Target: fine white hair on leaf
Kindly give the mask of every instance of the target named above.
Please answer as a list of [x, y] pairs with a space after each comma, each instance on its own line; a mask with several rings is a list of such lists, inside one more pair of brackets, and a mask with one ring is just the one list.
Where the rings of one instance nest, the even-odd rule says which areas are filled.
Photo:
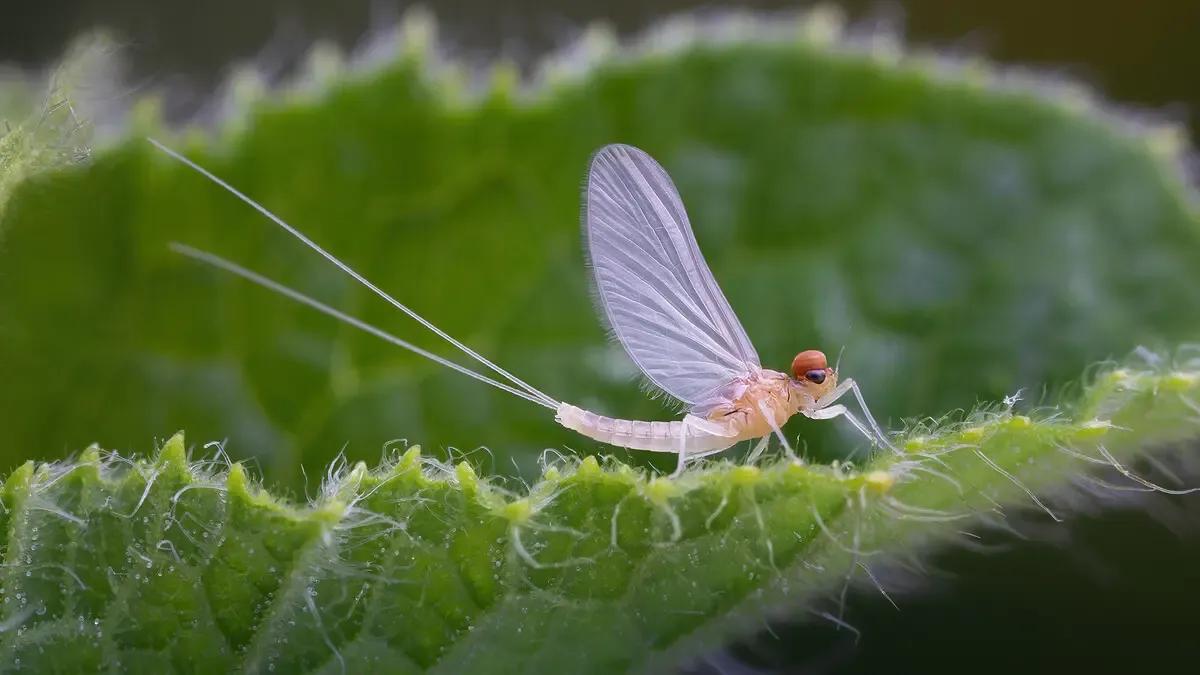
[[1102, 490], [1093, 492], [1097, 496], [1103, 496], [1103, 490], [1109, 490], [1117, 492], [1137, 492], [1146, 493], [1157, 492], [1153, 489], [1139, 485], [1117, 485], [1099, 478], [1084, 473], [1079, 475], [1078, 479], [1090, 484]]
[[138, 500], [132, 509], [128, 514], [120, 513], [114, 511], [114, 515], [125, 518], [132, 518], [140, 509], [145, 502], [160, 473], [157, 469], [150, 471], [148, 477], [143, 473], [140, 468], [135, 466], [135, 471], [143, 476], [146, 482], [145, 486]]
[[989, 458], [979, 449], [974, 449], [975, 454], [994, 470], [1006, 478], [1024, 492], [1036, 504], [1044, 511], [1056, 522], [1061, 522], [1061, 519], [1042, 502], [1035, 493], [1023, 484], [1012, 474], [1002, 468], [993, 460]]
[[36, 492], [44, 492], [72, 474], [79, 469], [86, 467], [100, 467], [101, 462], [60, 461], [43, 465], [46, 474], [41, 480], [37, 476], [31, 485], [32, 490]]
[[381, 450], [381, 464], [387, 464], [393, 462], [398, 461], [397, 455], [399, 451], [398, 445], [405, 451], [410, 447], [409, 439], [405, 438], [396, 438], [383, 442]]
[[682, 523], [677, 513], [666, 500], [655, 500], [655, 504], [662, 513], [666, 516], [671, 527], [671, 532], [670, 539], [665, 542], [658, 541], [652, 542], [654, 546], [659, 547], [668, 546], [678, 542], [682, 539], [683, 533]]
[[[945, 481], [951, 485], [956, 491], [960, 497], [964, 495], [964, 490], [962, 484], [947, 474], [930, 468], [923, 463], [919, 462], [915, 462], [911, 464], [911, 470], [915, 472], [925, 473]], [[936, 458], [931, 457], [932, 460], [941, 461]]]
[[157, 550], [166, 551], [170, 553], [176, 562], [183, 562], [172, 540], [163, 538], [157, 543], [155, 547]]
[[422, 455], [419, 459], [420, 464], [422, 468], [422, 472], [427, 478], [435, 480], [450, 480], [457, 485], [457, 478], [455, 470], [453, 466], [447, 462], [434, 457]]
[[228, 454], [226, 450], [228, 439], [223, 439], [219, 441], [211, 441], [201, 446], [206, 450], [215, 451], [212, 456], [213, 461], [219, 462], [224, 465], [226, 469], [232, 468], [234, 463]]
[[1089, 456], [1079, 452], [1061, 443], [1057, 443], [1053, 445], [1055, 450], [1072, 458], [1096, 465], [1107, 466], [1111, 466], [1108, 462], [1102, 459]]
[[1142, 345], [1138, 345], [1134, 349], [1132, 353], [1135, 357], [1143, 361], [1152, 369], [1158, 369], [1164, 364], [1164, 360], [1163, 356], [1153, 351]]
[[568, 454], [561, 451], [556, 448], [545, 448], [539, 455], [538, 466], [543, 474], [548, 470], [552, 468], [559, 469], [578, 465], [582, 460], [579, 455], [574, 453]]
[[846, 629], [854, 634], [854, 641], [856, 645], [862, 637], [861, 631], [842, 617], [822, 610], [808, 610], [812, 614], [828, 621], [835, 625], [839, 629]]
[[8, 617], [0, 621], [0, 634], [12, 631], [15, 629], [20, 629], [25, 623], [38, 609], [41, 605], [33, 603], [27, 603], [22, 607], [8, 616]]
[[712, 512], [707, 517], [705, 521], [705, 530], [712, 530], [712, 525], [715, 520], [724, 510], [729, 503], [729, 498], [730, 490], [727, 488], [722, 491], [721, 500]]
[[902, 520], [908, 520], [926, 522], [946, 522], [973, 517], [971, 513], [950, 513], [938, 510], [924, 508], [906, 504], [890, 496], [885, 496], [881, 501], [880, 506], [882, 510], [890, 516]]
[[977, 518], [978, 522], [992, 528], [1006, 532], [1018, 539], [1023, 540], [1029, 540], [1029, 536], [1015, 527], [1001, 511], [997, 513], [988, 513], [980, 514]]
[[610, 521], [610, 550], [621, 550], [618, 541], [618, 521], [620, 513], [624, 504], [628, 500], [632, 493], [626, 493], [617, 503], [614, 508]]
[[1195, 412], [1200, 420], [1200, 404], [1197, 403], [1190, 398], [1186, 396], [1181, 393], [1179, 397], [1182, 402], [1193, 411]]
[[[854, 556], [868, 557], [877, 555], [880, 551], [861, 551], [855, 546], [847, 546], [836, 536], [832, 532], [826, 524], [815, 504], [810, 504], [810, 510], [816, 523], [823, 534], [839, 549]], [[854, 530], [853, 538], [858, 539], [858, 525], [856, 524]]]
[[595, 564], [596, 560], [586, 557], [574, 557], [550, 563], [543, 563], [537, 560], [532, 553], [524, 544], [521, 537], [521, 526], [513, 522], [509, 529], [510, 533], [509, 537], [516, 555], [529, 566], [535, 569], [547, 569], [564, 568]]
[[1146, 454], [1142, 456], [1142, 460], [1152, 467], [1156, 471], [1178, 484], [1186, 482], [1176, 472], [1166, 465], [1164, 461], [1152, 454]]
[[1158, 492], [1171, 495], [1183, 495], [1200, 492], [1200, 487], [1184, 489], [1172, 489], [1161, 486], [1151, 482], [1133, 473], [1123, 466], [1107, 449], [1103, 444], [1099, 444], [1097, 449], [1113, 468], [1130, 480], [1143, 486]]
[[48, 501], [38, 496], [32, 496], [26, 507], [27, 510], [34, 510], [46, 512], [72, 523], [83, 528], [87, 525], [87, 521]]
[[774, 571], [777, 576], [783, 576], [775, 561], [775, 556], [774, 545], [764, 520], [760, 506], [751, 494], [751, 502], [756, 524], [763, 539], [767, 554], [769, 567]]
[[655, 541], [651, 544], [657, 547], [669, 546], [681, 540], [683, 535], [683, 530], [682, 523], [677, 513], [671, 505], [668, 499], [656, 499], [646, 494], [644, 490], [645, 484], [639, 484], [637, 491], [639, 495], [646, 499], [649, 504], [666, 517], [671, 529], [670, 537], [666, 542], [660, 541]]
[[489, 458], [492, 466], [496, 465], [494, 453], [487, 446], [481, 445], [469, 450], [461, 450], [457, 447], [451, 446], [446, 446], [447, 461], [455, 465], [465, 461], [472, 465], [473, 469], [482, 466], [477, 462], [473, 461], [475, 455], [479, 453], [486, 454]]
[[898, 611], [900, 611], [900, 607], [887, 592], [871, 570], [866, 564], [861, 561], [857, 561], [857, 566], [863, 570], [881, 595]]
[[340, 651], [333, 642], [325, 627], [321, 618], [320, 612], [313, 598], [313, 594], [309, 592], [303, 592], [304, 601], [309, 613], [312, 617], [317, 629], [323, 640], [338, 662], [340, 669], [343, 674], [347, 672], [346, 663]]
[[[574, 485], [569, 485], [559, 486], [554, 489], [544, 494], [535, 496], [534, 494], [528, 493], [533, 512], [537, 513], [547, 508], [562, 494], [574, 487]], [[510, 498], [515, 498], [518, 496], [514, 494]]]

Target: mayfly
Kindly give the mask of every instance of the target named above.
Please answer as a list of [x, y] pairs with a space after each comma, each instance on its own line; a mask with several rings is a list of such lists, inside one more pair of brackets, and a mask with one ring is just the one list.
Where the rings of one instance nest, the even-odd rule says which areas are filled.
[[[553, 411], [557, 423], [594, 440], [629, 449], [676, 453], [680, 471], [688, 460], [720, 452], [742, 441], [758, 440], [749, 457], [757, 458], [773, 434], [791, 452], [781, 428], [796, 413], [816, 420], [842, 417], [874, 444], [893, 448], [869, 411], [857, 384], [851, 379], [840, 380], [821, 351], [803, 350], [792, 360], [790, 374], [763, 368], [755, 349], [711, 273], [699, 249], [679, 194], [665, 170], [649, 154], [625, 144], [603, 146], [591, 159], [584, 196], [583, 236], [591, 264], [599, 305], [617, 340], [652, 384], [688, 407], [682, 420], [668, 422], [615, 419], [555, 399], [472, 350], [387, 293], [266, 208], [186, 157], [150, 139], [155, 146], [242, 200], [365, 287], [494, 373], [503, 382], [420, 348], [297, 291], [215, 255], [180, 244], [171, 244], [175, 251], [234, 274], [454, 370]], [[862, 420], [837, 401], [852, 392], [862, 413]]]

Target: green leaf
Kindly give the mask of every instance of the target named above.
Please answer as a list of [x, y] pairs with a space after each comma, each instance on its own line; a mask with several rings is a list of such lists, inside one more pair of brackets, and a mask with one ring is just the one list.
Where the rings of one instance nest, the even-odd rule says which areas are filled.
[[[716, 464], [673, 479], [653, 478], [644, 455], [573, 459], [612, 450], [568, 434], [539, 409], [424, 362], [286, 301], [168, 253], [172, 239], [212, 250], [437, 351], [441, 346], [219, 189], [149, 149], [143, 135], [164, 136], [150, 100], [136, 109], [132, 126], [84, 165], [53, 172], [9, 171], [0, 221], [0, 461], [13, 468], [4, 487], [0, 662], [35, 671], [603, 672], [662, 669], [741, 630], [754, 616], [782, 602], [808, 607], [858, 569], [954, 531], [995, 504], [1039, 504], [1061, 518], [1052, 496], [1101, 463], [1120, 473], [1142, 451], [1199, 435], [1200, 363], [1188, 352], [1082, 378], [1089, 386], [1056, 406], [1021, 414], [1004, 405], [956, 416], [1024, 388], [1059, 389], [1111, 354], [1196, 340], [1200, 294], [1200, 227], [1175, 164], [1184, 151], [1172, 128], [1139, 128], [1111, 116], [1078, 92], [998, 74], [986, 67], [899, 54], [886, 42], [849, 45], [818, 15], [781, 28], [730, 19], [704, 28], [680, 22], [635, 48], [615, 49], [597, 32], [582, 40], [578, 54], [543, 63], [543, 82], [525, 86], [499, 66], [466, 93], [457, 66], [438, 61], [412, 21], [398, 49], [371, 67], [348, 69], [318, 50], [308, 79], [269, 97], [251, 73], [236, 78], [221, 127], [173, 142], [456, 336], [557, 397], [617, 416], [663, 419], [669, 412], [636, 392], [626, 359], [606, 341], [591, 309], [578, 238], [578, 186], [589, 152], [607, 141], [633, 142], [660, 158], [678, 183], [707, 259], [770, 368], [805, 348], [846, 349], [840, 369], [860, 381], [881, 418], [941, 417], [908, 425], [900, 454], [871, 458], [858, 467], [837, 461], [862, 443], [836, 423], [792, 422], [787, 433], [803, 437], [808, 463]], [[316, 490], [301, 479], [328, 471], [318, 497], [305, 506], [259, 487], [222, 449], [188, 452], [176, 435], [150, 460], [92, 450], [64, 462], [34, 462], [98, 440], [106, 447], [139, 448], [182, 427], [196, 440], [228, 438], [228, 454], [255, 459], [274, 492]], [[469, 464], [447, 449], [486, 446]], [[570, 448], [559, 461], [544, 460], [543, 448]], [[529, 487], [506, 484], [510, 462]], [[397, 456], [395, 438], [424, 446]]]
[[186, 461], [183, 435], [174, 436], [152, 460], [129, 460], [90, 449], [73, 462], [22, 465], [2, 488], [6, 528], [1, 651], [5, 661], [32, 672], [271, 672], [421, 672], [462, 673], [658, 671], [783, 601], [798, 602], [835, 588], [846, 574], [935, 536], [953, 535], [964, 518], [1063, 484], [1097, 462], [1119, 464], [1139, 447], [1191, 438], [1200, 430], [1200, 361], [1193, 359], [1177, 370], [1107, 370], [1085, 391], [1072, 416], [1026, 417], [1001, 408], [907, 438], [904, 454], [880, 456], [861, 469], [783, 461], [760, 467], [723, 464], [674, 479], [652, 478], [619, 462], [602, 467], [593, 457], [551, 465], [528, 490], [515, 493], [477, 475], [467, 463], [451, 466], [423, 457], [416, 447], [372, 472], [362, 464], [332, 468], [318, 499], [306, 508], [278, 500], [250, 482], [242, 465]]

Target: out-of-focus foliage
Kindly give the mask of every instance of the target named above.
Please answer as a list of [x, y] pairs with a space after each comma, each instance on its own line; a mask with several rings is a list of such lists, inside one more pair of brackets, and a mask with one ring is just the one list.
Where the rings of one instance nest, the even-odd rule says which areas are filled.
[[92, 128], [75, 109], [82, 104], [87, 109], [92, 108], [86, 96], [89, 87], [81, 80], [94, 80], [100, 83], [112, 64], [110, 46], [103, 36], [98, 34], [78, 40], [59, 66], [52, 70], [41, 84], [41, 78], [0, 65], [0, 217], [17, 185], [32, 175], [81, 161], [87, 157]]

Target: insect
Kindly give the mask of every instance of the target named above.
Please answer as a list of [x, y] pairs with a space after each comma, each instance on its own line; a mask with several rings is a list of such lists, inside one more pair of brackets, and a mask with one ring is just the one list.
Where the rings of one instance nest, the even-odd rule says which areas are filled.
[[[764, 368], [743, 327], [718, 286], [699, 249], [677, 189], [664, 169], [648, 154], [632, 146], [617, 144], [602, 147], [591, 159], [584, 196], [583, 235], [591, 264], [600, 310], [620, 344], [653, 385], [688, 406], [682, 421], [616, 420], [555, 399], [478, 354], [381, 289], [266, 208], [186, 157], [151, 139], [159, 149], [218, 184], [274, 222], [365, 287], [491, 371], [503, 381], [468, 368], [416, 346], [308, 296], [218, 256], [181, 244], [171, 244], [174, 251], [234, 274], [447, 367], [554, 411], [556, 422], [591, 439], [625, 448], [678, 454], [677, 474], [689, 460], [723, 451], [742, 441], [758, 440], [749, 458], [758, 458], [773, 434], [792, 453], [781, 427], [797, 413], [813, 419], [843, 418], [876, 445], [894, 449], [868, 409], [858, 385], [851, 379], [842, 380], [821, 351], [803, 350], [793, 359], [789, 374]], [[862, 420], [837, 401], [852, 392], [862, 413]]]

